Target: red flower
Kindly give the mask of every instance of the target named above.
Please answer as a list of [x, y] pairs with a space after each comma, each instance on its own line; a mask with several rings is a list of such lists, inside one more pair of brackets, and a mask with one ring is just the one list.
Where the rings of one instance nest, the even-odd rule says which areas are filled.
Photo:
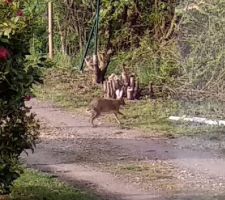
[[5, 3], [9, 5], [12, 4], [13, 0], [5, 0]]
[[10, 53], [9, 52], [6, 48], [2, 47], [0, 49], [0, 60], [5, 61], [10, 57]]
[[20, 10], [17, 12], [17, 16], [21, 16], [20, 17], [24, 16], [24, 14], [22, 10]]
[[26, 101], [30, 101], [32, 97], [30, 96], [25, 96], [24, 99]]

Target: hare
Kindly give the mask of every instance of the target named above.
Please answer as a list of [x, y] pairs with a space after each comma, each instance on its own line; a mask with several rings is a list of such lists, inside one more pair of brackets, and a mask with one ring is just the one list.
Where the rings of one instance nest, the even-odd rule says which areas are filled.
[[91, 116], [91, 123], [93, 127], [95, 127], [94, 123], [93, 123], [95, 119], [101, 115], [103, 113], [113, 113], [119, 125], [120, 123], [120, 122], [118, 118], [117, 114], [123, 115], [124, 117], [124, 114], [119, 111], [121, 105], [125, 105], [125, 102], [123, 98], [122, 97], [122, 91], [119, 98], [120, 99], [113, 99], [97, 98], [93, 99], [89, 105], [89, 109], [86, 111], [90, 111], [92, 115]]

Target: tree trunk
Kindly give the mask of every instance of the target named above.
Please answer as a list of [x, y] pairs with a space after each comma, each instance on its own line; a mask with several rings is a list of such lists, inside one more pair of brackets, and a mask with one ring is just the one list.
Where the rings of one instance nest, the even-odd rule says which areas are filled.
[[113, 51], [109, 50], [105, 53], [101, 53], [103, 54], [98, 53], [98, 55], [93, 55], [93, 58], [86, 58], [85, 60], [86, 64], [91, 71], [93, 71], [93, 79], [96, 84], [103, 84], [104, 80], [105, 82], [105, 77], [108, 67], [112, 53], [112, 52]]

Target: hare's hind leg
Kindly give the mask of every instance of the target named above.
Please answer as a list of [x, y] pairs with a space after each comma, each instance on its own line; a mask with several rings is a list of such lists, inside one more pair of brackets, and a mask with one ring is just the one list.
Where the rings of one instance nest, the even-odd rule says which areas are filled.
[[123, 116], [125, 116], [122, 112], [118, 111], [118, 115], [119, 114]]
[[114, 113], [115, 118], [118, 124], [122, 124], [121, 123], [118, 118], [117, 113]]
[[95, 127], [97, 125], [94, 125], [94, 121], [99, 115], [99, 113], [95, 111], [94, 110], [91, 117], [91, 121], [92, 127]]

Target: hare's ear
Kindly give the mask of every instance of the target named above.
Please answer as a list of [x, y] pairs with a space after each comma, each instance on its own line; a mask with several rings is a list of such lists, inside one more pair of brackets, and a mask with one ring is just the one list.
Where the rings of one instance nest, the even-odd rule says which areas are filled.
[[85, 59], [85, 63], [88, 64], [89, 60], [89, 58], [87, 56]]
[[118, 88], [115, 93], [116, 93], [116, 99], [119, 99], [120, 95], [120, 90]]
[[123, 96], [123, 90], [121, 89], [117, 89], [116, 92], [116, 97], [117, 99], [121, 99]]
[[124, 91], [122, 87], [119, 91], [119, 99], [122, 99], [123, 97], [123, 91]]

